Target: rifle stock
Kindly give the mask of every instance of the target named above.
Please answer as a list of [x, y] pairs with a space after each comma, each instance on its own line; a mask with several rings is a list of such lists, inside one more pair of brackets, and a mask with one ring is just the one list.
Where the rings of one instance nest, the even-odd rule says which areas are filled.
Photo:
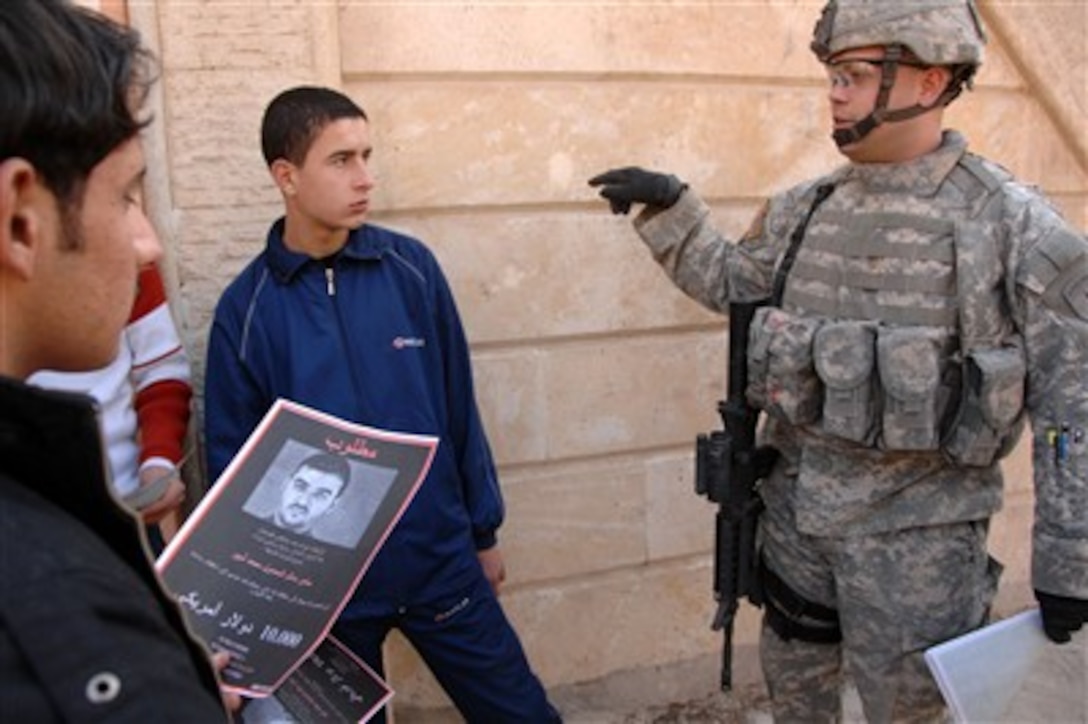
[[748, 331], [757, 308], [767, 304], [767, 299], [755, 302], [731, 304], [729, 318], [729, 355], [727, 399], [717, 404], [724, 429], [697, 436], [696, 445], [696, 492], [718, 506], [715, 519], [714, 591], [717, 607], [711, 628], [723, 631], [721, 689], [726, 692], [732, 688], [732, 642], [734, 622], [740, 598], [746, 596], [758, 605], [755, 582], [755, 532], [761, 504], [755, 489], [757, 481], [773, 461], [768, 452], [755, 449], [755, 435], [759, 412], [746, 401]]

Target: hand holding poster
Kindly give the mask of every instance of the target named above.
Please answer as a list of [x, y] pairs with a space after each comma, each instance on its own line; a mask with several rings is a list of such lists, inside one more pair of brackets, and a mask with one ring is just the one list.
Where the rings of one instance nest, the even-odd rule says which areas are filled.
[[245, 696], [262, 697], [277, 689], [290, 673], [318, 647], [391, 530], [424, 480], [438, 444], [434, 437], [397, 433], [356, 425], [292, 402], [278, 400], [160, 557], [157, 566], [166, 586], [177, 596], [191, 629], [215, 651], [229, 651], [232, 660], [222, 675], [225, 688]]

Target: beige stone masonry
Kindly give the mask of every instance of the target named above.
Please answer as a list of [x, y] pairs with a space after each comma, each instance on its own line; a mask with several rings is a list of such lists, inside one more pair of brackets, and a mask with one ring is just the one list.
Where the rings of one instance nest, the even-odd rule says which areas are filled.
[[[528, 339], [562, 339], [677, 327], [714, 327], [721, 331], [720, 319], [676, 290], [631, 231], [629, 220], [601, 213], [595, 202], [577, 210], [525, 210], [515, 213], [494, 209], [433, 214], [405, 212], [379, 218], [387, 225], [421, 238], [434, 250], [451, 281], [461, 309], [476, 309], [470, 332], [475, 344], [491, 349], [501, 344]], [[740, 229], [755, 210], [754, 204], [734, 215]], [[600, 269], [602, 273], [590, 277], [576, 272], [585, 269]]]

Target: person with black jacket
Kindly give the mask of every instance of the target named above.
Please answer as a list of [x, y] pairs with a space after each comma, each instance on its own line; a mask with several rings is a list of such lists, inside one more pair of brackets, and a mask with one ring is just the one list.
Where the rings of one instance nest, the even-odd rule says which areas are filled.
[[142, 206], [140, 191], [146, 165], [138, 133], [150, 121], [140, 113], [150, 82], [150, 59], [134, 32], [62, 0], [5, 0], [0, 8], [0, 581], [0, 720], [14, 722], [215, 722], [229, 719], [210, 657], [186, 630], [180, 611], [161, 586], [150, 563], [137, 518], [123, 510], [110, 493], [95, 404], [89, 396], [32, 388], [24, 380], [39, 369], [78, 371], [104, 366], [117, 354], [119, 336], [133, 306], [138, 269], [161, 255], [162, 249]]

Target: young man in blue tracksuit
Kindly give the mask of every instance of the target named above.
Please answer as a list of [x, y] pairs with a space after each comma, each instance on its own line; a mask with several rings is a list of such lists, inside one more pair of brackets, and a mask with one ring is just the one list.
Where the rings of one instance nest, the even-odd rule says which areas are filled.
[[355, 103], [341, 93], [326, 88], [298, 87], [279, 94], [267, 107], [262, 126], [262, 151], [285, 202], [285, 216], [271, 225], [265, 250], [227, 287], [217, 306], [209, 340], [205, 396], [205, 421], [209, 474], [218, 477], [278, 396], [360, 423], [403, 432], [435, 435], [441, 440], [428, 476], [343, 611], [333, 632], [377, 671], [382, 672], [381, 645], [390, 629], [397, 627], [414, 646], [468, 722], [559, 722], [496, 598], [505, 571], [495, 536], [504, 514], [498, 480], [474, 396], [468, 347], [451, 292], [433, 253], [415, 239], [365, 222], [374, 181], [368, 167], [371, 146], [367, 116]]

